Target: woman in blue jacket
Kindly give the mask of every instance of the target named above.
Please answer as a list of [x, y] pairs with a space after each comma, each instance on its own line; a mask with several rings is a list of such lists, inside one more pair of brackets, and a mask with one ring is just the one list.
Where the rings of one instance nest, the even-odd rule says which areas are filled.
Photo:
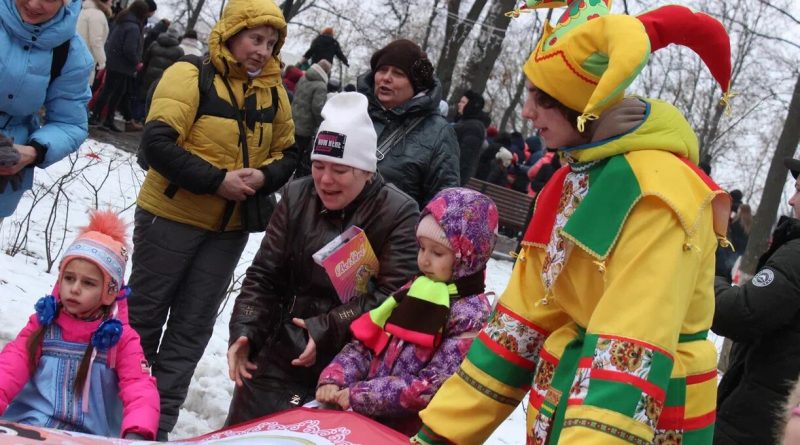
[[[60, 0], [0, 0], [0, 103], [0, 132], [5, 136], [0, 138], [0, 219], [13, 214], [24, 191], [32, 187], [34, 173], [32, 167], [44, 168], [60, 160], [77, 149], [87, 136], [87, 120], [86, 105], [90, 97], [88, 79], [94, 63], [89, 51], [76, 32], [76, 23], [81, 8], [80, 1]], [[69, 47], [60, 74], [51, 79], [54, 49], [69, 41]], [[38, 112], [44, 105], [46, 117], [42, 122]]]

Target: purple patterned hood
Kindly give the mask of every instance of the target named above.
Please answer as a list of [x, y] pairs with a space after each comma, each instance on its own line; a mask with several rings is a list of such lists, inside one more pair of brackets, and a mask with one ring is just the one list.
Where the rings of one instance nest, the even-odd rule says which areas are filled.
[[453, 272], [453, 280], [471, 275], [483, 269], [488, 261], [496, 243], [498, 223], [498, 213], [494, 202], [488, 197], [474, 190], [463, 188], [448, 188], [437, 193], [421, 212], [420, 221], [428, 214], [432, 215], [445, 233], [456, 257]]

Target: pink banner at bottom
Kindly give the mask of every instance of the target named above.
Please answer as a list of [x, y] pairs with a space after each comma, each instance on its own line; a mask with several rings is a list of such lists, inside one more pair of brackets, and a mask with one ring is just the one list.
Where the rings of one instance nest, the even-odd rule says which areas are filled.
[[[409, 439], [400, 433], [357, 413], [319, 409], [297, 408], [261, 418], [204, 435], [171, 443], [191, 444], [276, 445], [404, 445], [409, 443]], [[99, 445], [149, 443], [140, 441], [130, 441], [17, 424], [0, 421], [0, 445], [35, 444], [43, 443], [69, 445]]]

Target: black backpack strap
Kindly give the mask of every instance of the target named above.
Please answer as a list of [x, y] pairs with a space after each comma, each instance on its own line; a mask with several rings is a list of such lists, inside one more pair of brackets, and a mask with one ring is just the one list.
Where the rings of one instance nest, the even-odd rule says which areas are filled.
[[71, 40], [67, 40], [53, 49], [49, 83], [48, 86], [60, 75], [67, 59], [70, 47]]

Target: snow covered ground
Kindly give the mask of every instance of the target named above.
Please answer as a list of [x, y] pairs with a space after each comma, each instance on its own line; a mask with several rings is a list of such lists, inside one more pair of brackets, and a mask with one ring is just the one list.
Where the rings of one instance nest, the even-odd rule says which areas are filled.
[[[41, 297], [50, 292], [55, 283], [60, 253], [74, 239], [77, 227], [87, 224], [87, 210], [96, 207], [120, 211], [125, 220], [132, 222], [136, 195], [144, 175], [135, 162], [135, 156], [106, 144], [88, 139], [77, 154], [45, 170], [37, 170], [33, 192], [25, 195], [15, 214], [0, 223], [0, 347], [15, 337], [33, 311], [33, 305]], [[226, 356], [229, 318], [233, 303], [227, 300], [220, 312], [213, 335], [194, 376], [186, 402], [171, 438], [178, 439], [200, 435], [220, 428], [225, 420], [234, 384], [228, 379]], [[502, 424], [487, 444], [523, 444], [525, 419], [521, 406]], [[488, 267], [487, 288], [499, 294], [504, 289], [512, 268], [511, 262], [491, 260]], [[234, 277], [241, 278], [259, 246], [262, 234], [253, 234], [246, 248]]]

